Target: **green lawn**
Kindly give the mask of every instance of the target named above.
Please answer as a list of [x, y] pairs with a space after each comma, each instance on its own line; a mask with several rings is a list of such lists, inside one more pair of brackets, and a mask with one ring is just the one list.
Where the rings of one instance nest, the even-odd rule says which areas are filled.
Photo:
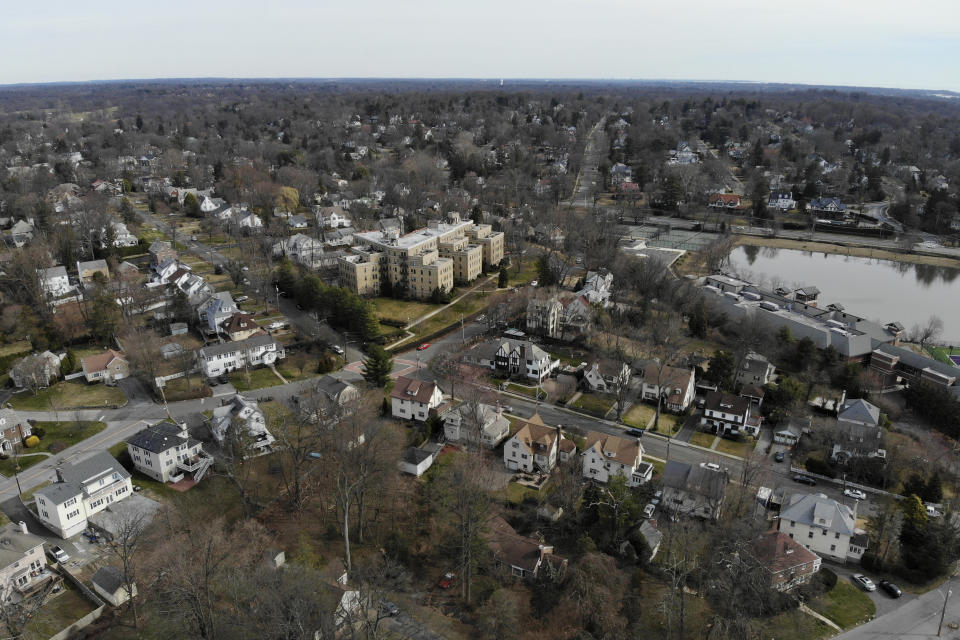
[[515, 266], [508, 267], [509, 276], [508, 283], [511, 286], [526, 284], [537, 278], [538, 272], [536, 259], [525, 257], [521, 268], [518, 273]]
[[661, 411], [657, 432], [664, 434], [673, 434], [679, 431], [683, 423], [682, 418], [672, 414], [666, 413]]
[[506, 490], [507, 494], [507, 500], [514, 504], [519, 504], [528, 496], [536, 498], [539, 494], [536, 490], [522, 485], [515, 482], [510, 482], [507, 486]]
[[46, 640], [71, 625], [94, 609], [93, 604], [79, 593], [69, 582], [64, 581], [64, 590], [47, 601], [33, 616], [25, 627], [21, 637], [25, 640]]
[[756, 442], [753, 438], [746, 438], [742, 441], [735, 441], [725, 438], [721, 438], [717, 446], [716, 450], [725, 453], [731, 454], [742, 458], [748, 456], [755, 446]]
[[0, 474], [9, 478], [13, 476], [17, 471], [15, 468], [16, 461], [19, 461], [19, 473], [39, 463], [47, 460], [47, 456], [34, 454], [25, 454], [18, 458], [11, 458], [4, 460], [0, 460]]
[[588, 394], [584, 393], [575, 401], [568, 406], [579, 409], [588, 413], [602, 417], [608, 412], [615, 402], [615, 397], [603, 394]]
[[369, 301], [374, 305], [376, 315], [382, 319], [389, 319], [408, 323], [426, 314], [439, 308], [441, 305], [415, 301], [407, 301], [390, 298], [373, 298]]
[[950, 355], [960, 355], [960, 347], [925, 346], [925, 349], [934, 359], [951, 365], [955, 364], [947, 357]]
[[33, 350], [31, 342], [28, 340], [21, 340], [6, 345], [0, 346], [0, 357], [4, 357], [17, 354], [30, 352]]
[[67, 448], [95, 435], [105, 429], [107, 423], [96, 421], [67, 421], [55, 422], [38, 421], [31, 423], [36, 436], [38, 429], [42, 429], [44, 434], [37, 446], [29, 449], [25, 449], [24, 453], [36, 451], [48, 451], [52, 453], [57, 453], [51, 450], [52, 445], [57, 444]]
[[639, 403], [632, 406], [622, 418], [623, 422], [633, 427], [641, 428], [645, 428], [650, 424], [654, 417], [655, 413], [655, 409], [648, 405]]
[[778, 615], [772, 618], [758, 620], [757, 624], [762, 631], [759, 637], [766, 638], [788, 638], [792, 640], [817, 640], [828, 637], [834, 634], [834, 630], [824, 623], [807, 614], [797, 610], [791, 610]]
[[861, 624], [874, 617], [876, 610], [875, 605], [867, 595], [844, 578], [840, 578], [832, 590], [807, 604], [814, 610], [830, 619], [843, 628], [848, 629]]
[[60, 410], [81, 407], [104, 407], [114, 405], [123, 405], [126, 401], [126, 397], [119, 388], [107, 386], [101, 383], [89, 384], [84, 381], [62, 381], [49, 388], [45, 389], [34, 395], [28, 391], [13, 395], [9, 402], [14, 409], [39, 411]]
[[229, 374], [230, 383], [240, 392], [267, 387], [274, 386], [282, 384], [281, 380], [267, 366], [256, 369], [249, 370], [249, 381], [248, 381], [246, 372], [240, 371]]
[[506, 389], [511, 392], [526, 396], [535, 399], [540, 389], [520, 385], [513, 383], [508, 383]]
[[695, 432], [692, 436], [689, 442], [693, 445], [707, 448], [711, 447], [716, 437], [714, 434], [699, 432]]

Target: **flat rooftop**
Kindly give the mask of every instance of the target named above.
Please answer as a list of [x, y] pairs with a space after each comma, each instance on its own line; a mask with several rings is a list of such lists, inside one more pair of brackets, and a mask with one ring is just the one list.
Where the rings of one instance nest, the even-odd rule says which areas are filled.
[[437, 228], [423, 228], [402, 236], [395, 241], [382, 231], [359, 232], [354, 235], [355, 238], [360, 238], [368, 242], [383, 246], [402, 248], [412, 248], [439, 236], [454, 231], [472, 226], [472, 220], [467, 220], [454, 224], [440, 223]]

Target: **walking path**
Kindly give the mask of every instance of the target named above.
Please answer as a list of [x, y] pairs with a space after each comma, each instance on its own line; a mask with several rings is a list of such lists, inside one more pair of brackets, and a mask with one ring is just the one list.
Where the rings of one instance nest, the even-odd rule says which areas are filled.
[[282, 384], [288, 384], [288, 382], [279, 372], [276, 368], [274, 364], [267, 365], [270, 369], [280, 380]]
[[817, 619], [830, 627], [836, 631], [841, 632], [842, 628], [828, 618], [811, 609], [806, 604], [800, 604], [799, 610]]

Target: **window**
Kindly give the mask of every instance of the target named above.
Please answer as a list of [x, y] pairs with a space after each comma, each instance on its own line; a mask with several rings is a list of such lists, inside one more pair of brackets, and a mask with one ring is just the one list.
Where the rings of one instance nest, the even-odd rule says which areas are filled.
[[795, 527], [796, 522], [791, 520], [790, 524], [791, 528]]
[[46, 510], [42, 510], [41, 514], [42, 512], [43, 517], [49, 519], [49, 516], [47, 511]]
[[77, 503], [77, 499], [76, 497], [66, 501], [64, 504], [64, 507], [68, 507], [73, 505]]
[[67, 513], [67, 519], [71, 519], [79, 515], [80, 511], [78, 510], [74, 510], [74, 511]]
[[830, 551], [832, 552], [836, 550], [836, 545], [831, 545], [830, 547]]
[[835, 539], [839, 539], [840, 535], [839, 531], [838, 533], [837, 531], [835, 534]]
[[823, 531], [822, 529], [822, 535], [825, 536], [826, 536], [827, 532], [825, 528]]
[[813, 531], [809, 531], [808, 534], [808, 538], [813, 538]]

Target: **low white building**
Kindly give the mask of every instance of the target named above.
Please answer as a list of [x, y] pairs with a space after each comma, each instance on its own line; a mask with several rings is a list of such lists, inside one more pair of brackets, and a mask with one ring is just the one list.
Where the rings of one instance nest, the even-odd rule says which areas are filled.
[[94, 591], [112, 606], [117, 607], [121, 605], [137, 595], [137, 588], [135, 583], [131, 583], [129, 592], [124, 580], [122, 571], [117, 567], [105, 566], [97, 570], [91, 580]]
[[231, 428], [243, 428], [247, 434], [238, 438], [250, 451], [254, 455], [268, 452], [275, 441], [275, 437], [267, 429], [265, 415], [256, 402], [237, 394], [223, 405], [214, 409], [212, 419], [210, 423], [212, 435], [219, 445], [223, 446], [229, 439]]
[[37, 514], [42, 524], [61, 537], [66, 539], [78, 534], [86, 528], [88, 518], [105, 509], [113, 502], [123, 500], [132, 493], [130, 474], [108, 452], [103, 451], [74, 464], [56, 467], [57, 481], [35, 492]]
[[477, 444], [479, 434], [479, 440], [485, 447], [494, 448], [509, 435], [510, 423], [504, 415], [500, 406], [495, 407], [484, 403], [464, 403], [444, 415], [444, 434], [447, 441]]
[[114, 237], [113, 243], [114, 247], [130, 247], [138, 245], [138, 238], [130, 232], [124, 223], [115, 221], [110, 223], [113, 229]]
[[200, 441], [190, 437], [186, 425], [178, 425], [166, 420], [143, 429], [126, 440], [127, 450], [137, 471], [159, 482], [177, 482], [184, 479], [186, 473], [191, 474], [194, 480], [199, 482], [213, 463], [212, 457], [205, 452]]
[[850, 561], [859, 563], [868, 545], [868, 537], [864, 531], [856, 528], [856, 511], [850, 507], [830, 498], [823, 494], [793, 494], [781, 508], [778, 529], [808, 549], [823, 557], [842, 563]]
[[209, 378], [217, 376], [248, 367], [254, 367], [262, 364], [270, 365], [285, 357], [283, 345], [277, 342], [269, 335], [257, 335], [242, 341], [209, 345], [198, 350], [198, 360], [202, 373]]
[[69, 282], [68, 274], [64, 266], [56, 266], [49, 268], [40, 270], [41, 285], [44, 291], [51, 297], [58, 298], [70, 293], [73, 289]]
[[428, 470], [434, 461], [435, 457], [435, 452], [423, 448], [409, 447], [404, 453], [398, 463], [398, 467], [402, 472], [419, 477]]
[[642, 461], [643, 448], [638, 438], [627, 438], [591, 431], [587, 436], [584, 449], [581, 453], [583, 477], [605, 483], [618, 474], [625, 478], [627, 486], [638, 486], [651, 480], [653, 469], [652, 464]]
[[430, 411], [440, 406], [443, 400], [443, 395], [438, 385], [434, 383], [401, 376], [396, 379], [395, 385], [390, 395], [393, 418], [426, 421], [430, 415]]

